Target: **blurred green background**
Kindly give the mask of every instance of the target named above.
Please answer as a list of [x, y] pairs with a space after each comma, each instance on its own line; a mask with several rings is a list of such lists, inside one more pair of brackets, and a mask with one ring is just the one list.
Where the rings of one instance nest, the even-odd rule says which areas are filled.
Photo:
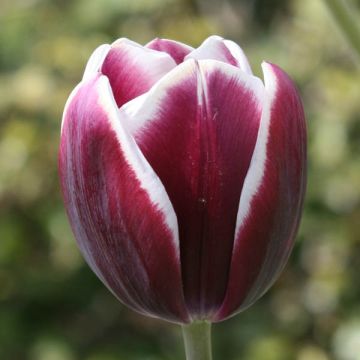
[[[360, 78], [359, 61], [343, 37], [321, 0], [254, 0], [250, 1], [182, 0], [0, 0], [0, 360], [159, 360], [184, 358], [180, 329], [174, 325], [135, 314], [116, 301], [84, 263], [75, 244], [61, 201], [57, 173], [57, 153], [60, 123], [64, 104], [70, 92], [80, 79], [87, 60], [93, 49], [102, 43], [111, 42], [119, 37], [128, 37], [143, 44], [155, 37], [172, 38], [197, 46], [210, 34], [218, 34], [236, 41], [243, 47], [256, 73], [260, 75], [260, 63], [264, 59], [278, 64], [294, 78], [302, 92], [309, 128], [309, 182], [304, 215], [296, 246], [285, 271], [272, 289], [248, 311], [213, 327], [214, 360], [360, 360]], [[348, 1], [359, 10], [360, 0]]]

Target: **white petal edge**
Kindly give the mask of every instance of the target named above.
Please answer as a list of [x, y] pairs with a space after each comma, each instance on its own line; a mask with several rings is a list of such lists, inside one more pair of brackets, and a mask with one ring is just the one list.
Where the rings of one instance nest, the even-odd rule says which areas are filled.
[[106, 113], [111, 126], [116, 134], [119, 144], [130, 167], [131, 167], [140, 183], [142, 188], [146, 191], [154, 205], [164, 214], [165, 221], [172, 233], [175, 246], [178, 258], [180, 257], [178, 224], [176, 215], [167, 193], [161, 181], [145, 158], [131, 135], [126, 130], [123, 126], [119, 118], [119, 112], [114, 98], [108, 78], [105, 76], [100, 76], [95, 86], [98, 87], [97, 91], [99, 95], [99, 104]]
[[107, 44], [103, 44], [96, 48], [90, 57], [87, 63], [83, 76], [82, 80], [85, 81], [89, 79], [94, 75], [99, 72], [104, 61], [104, 60], [111, 48], [111, 45]]
[[236, 223], [234, 249], [237, 244], [237, 240], [243, 224], [250, 212], [252, 199], [256, 194], [262, 182], [265, 170], [265, 165], [267, 153], [267, 147], [269, 132], [271, 117], [271, 109], [277, 90], [277, 81], [270, 64], [263, 62], [262, 67], [264, 76], [265, 90], [265, 96], [263, 106], [263, 112], [261, 117], [259, 130], [253, 155], [250, 164], [248, 172], [245, 178], [243, 187], [240, 198], [239, 206]]
[[242, 49], [239, 45], [234, 42], [230, 40], [223, 40], [226, 46], [230, 52], [233, 57], [237, 60], [238, 64], [238, 65], [244, 72], [249, 74], [251, 75], [253, 74], [250, 65], [246, 56]]
[[74, 98], [77, 94], [83, 83], [83, 82], [78, 83], [74, 89], [73, 89], [65, 103], [64, 109], [62, 117], [61, 125], [60, 136], [61, 136], [66, 115], [68, 111], [68, 109]]
[[79, 90], [83, 83], [90, 79], [99, 72], [105, 58], [111, 48], [110, 44], [102, 44], [94, 50], [89, 59], [86, 65], [82, 80], [72, 91], [69, 96], [65, 104], [61, 124], [61, 132], [62, 134], [63, 125], [66, 114], [69, 106]]

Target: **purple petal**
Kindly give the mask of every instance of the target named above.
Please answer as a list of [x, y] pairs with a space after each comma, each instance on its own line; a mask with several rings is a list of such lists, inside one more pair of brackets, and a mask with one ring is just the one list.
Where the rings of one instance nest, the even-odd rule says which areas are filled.
[[168, 53], [175, 61], [178, 65], [179, 64], [184, 61], [184, 57], [194, 50], [193, 48], [185, 44], [173, 40], [163, 39], [156, 38], [144, 46], [151, 49]]
[[176, 66], [176, 64], [172, 57], [166, 53], [157, 51], [143, 47], [136, 43], [126, 39], [118, 39], [111, 47], [102, 65], [101, 72], [109, 78], [110, 82], [116, 102], [119, 107], [130, 100], [146, 92], [162, 77]]
[[247, 73], [251, 75], [252, 73], [250, 66], [244, 53], [240, 47], [234, 42], [229, 40], [225, 40], [218, 36], [211, 36], [203, 42], [200, 47], [199, 47], [186, 56], [185, 59], [195, 59], [199, 60], [204, 59], [211, 59], [221, 61], [238, 67]]
[[179, 226], [181, 262], [185, 296], [189, 310], [194, 317], [208, 316], [221, 305], [226, 288], [234, 238], [234, 232], [241, 189], [248, 169], [255, 144], [262, 110], [261, 106], [264, 88], [260, 80], [247, 74], [236, 68], [220, 62], [211, 60], [198, 61], [190, 60], [181, 64], [164, 78], [147, 94], [124, 107], [122, 112], [131, 118], [127, 122], [143, 153], [161, 180], [165, 187], [176, 212]]
[[264, 63], [263, 67], [267, 100], [262, 118], [253, 158], [242, 191], [237, 221], [237, 229], [226, 296], [221, 309], [212, 320], [219, 321], [247, 308], [262, 295], [273, 283], [286, 263], [294, 242], [294, 238], [299, 224], [305, 190], [306, 172], [306, 128], [302, 104], [294, 85], [285, 73], [275, 65]]
[[176, 322], [185, 322], [189, 320], [184, 300], [181, 277], [178, 232], [176, 216], [167, 194], [161, 182], [141, 153], [134, 140], [123, 127], [118, 115], [118, 110], [112, 95], [108, 80], [105, 76], [96, 76], [78, 86], [68, 100], [63, 120], [59, 158], [60, 177], [64, 199], [71, 225], [80, 248], [85, 258], [95, 273], [119, 299], [132, 308], [142, 313]]

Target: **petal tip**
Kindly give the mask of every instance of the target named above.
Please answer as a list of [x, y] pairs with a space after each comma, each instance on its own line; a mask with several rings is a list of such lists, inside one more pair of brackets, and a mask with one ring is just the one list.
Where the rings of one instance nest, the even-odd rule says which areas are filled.
[[89, 80], [91, 77], [100, 72], [100, 70], [105, 59], [107, 55], [111, 48], [111, 45], [107, 44], [102, 44], [94, 50], [88, 61], [86, 66], [85, 69], [82, 80], [85, 81]]

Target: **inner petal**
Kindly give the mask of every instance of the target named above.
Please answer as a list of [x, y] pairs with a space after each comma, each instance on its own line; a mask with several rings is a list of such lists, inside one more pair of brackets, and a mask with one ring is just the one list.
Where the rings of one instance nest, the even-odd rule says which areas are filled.
[[251, 75], [252, 73], [250, 66], [244, 53], [240, 47], [234, 42], [229, 40], [225, 40], [219, 36], [211, 36], [205, 40], [198, 48], [194, 50], [185, 57], [185, 60], [191, 58], [199, 60], [204, 59], [211, 59], [221, 61], [229, 64], [238, 67], [245, 72]]
[[147, 44], [146, 47], [154, 50], [161, 51], [168, 53], [176, 62], [177, 64], [182, 63], [186, 55], [188, 55], [191, 51], [195, 50], [193, 48], [185, 44], [173, 40], [156, 38]]
[[164, 52], [156, 51], [142, 46], [127, 39], [122, 38], [113, 43], [102, 65], [101, 72], [108, 77], [110, 82], [117, 105], [120, 107], [130, 100], [146, 92], [161, 78], [175, 67], [176, 63], [170, 55]]

